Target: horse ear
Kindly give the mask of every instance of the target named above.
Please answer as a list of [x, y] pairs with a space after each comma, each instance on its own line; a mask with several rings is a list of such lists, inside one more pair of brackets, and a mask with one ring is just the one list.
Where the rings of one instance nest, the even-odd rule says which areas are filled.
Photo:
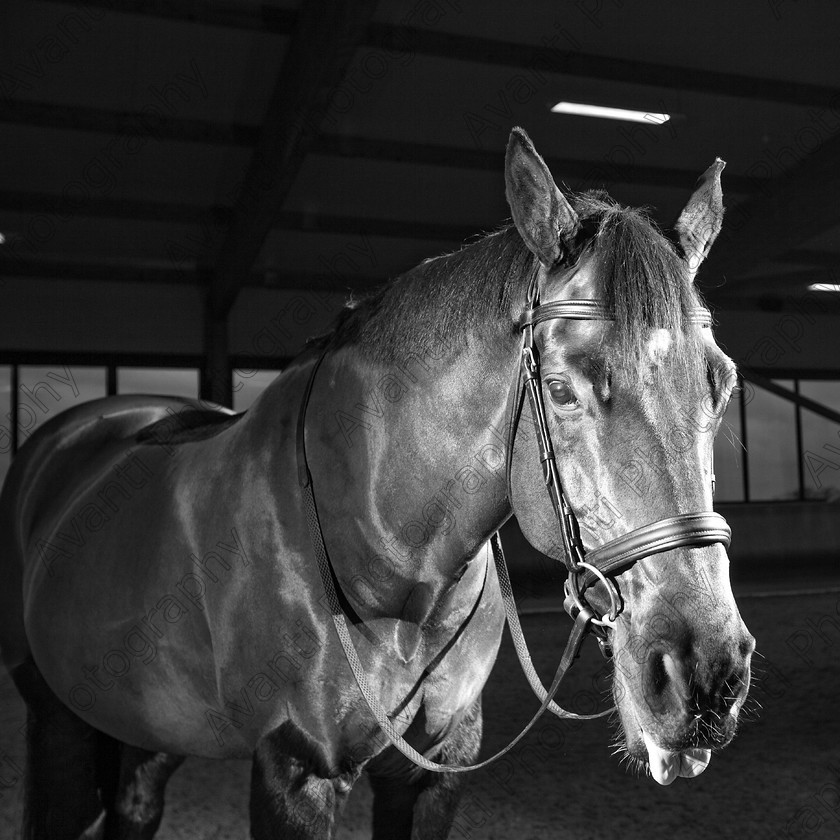
[[574, 238], [579, 228], [578, 217], [556, 185], [547, 166], [535, 149], [526, 132], [519, 127], [512, 129], [507, 148], [505, 170], [506, 195], [514, 223], [527, 246], [545, 266], [553, 266], [563, 255], [564, 251]]
[[724, 212], [720, 176], [726, 164], [721, 158], [716, 158], [715, 162], [708, 168], [698, 181], [694, 192], [676, 223], [676, 228], [689, 268], [692, 281], [720, 231]]

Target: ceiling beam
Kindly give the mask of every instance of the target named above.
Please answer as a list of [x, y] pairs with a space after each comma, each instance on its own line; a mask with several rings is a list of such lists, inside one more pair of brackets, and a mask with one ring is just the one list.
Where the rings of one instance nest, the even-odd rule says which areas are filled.
[[[503, 172], [504, 151], [501, 147], [498, 151], [474, 148], [445, 146], [341, 135], [324, 134], [317, 138], [311, 152], [325, 155], [476, 170]], [[557, 177], [565, 180], [580, 179], [589, 187], [611, 184], [639, 184], [689, 190], [699, 174], [694, 170], [676, 168], [608, 163], [604, 161], [567, 158], [546, 157], [546, 162]], [[757, 190], [764, 183], [761, 179], [748, 176], [731, 175], [727, 172], [726, 183], [729, 192], [748, 194]]]
[[275, 229], [304, 232], [387, 237], [416, 240], [437, 240], [455, 244], [479, 235], [483, 232], [479, 225], [462, 226], [401, 219], [392, 219], [305, 213], [289, 211], [280, 211], [276, 216]]
[[[103, 109], [56, 105], [51, 103], [0, 100], [0, 122], [11, 124], [116, 135], [152, 136], [159, 140], [251, 147], [255, 144], [259, 131], [258, 127], [243, 124], [167, 118], [158, 120], [150, 127], [144, 120], [144, 115], [136, 112], [115, 112]], [[321, 155], [474, 170], [502, 172], [504, 149], [498, 151], [323, 133], [313, 140], [311, 151]], [[696, 171], [674, 168], [610, 163], [568, 158], [546, 158], [552, 170], [565, 179], [578, 178], [597, 185], [615, 183], [685, 188], [696, 180]], [[756, 190], [762, 183], [762, 179], [726, 173], [727, 192], [747, 194]]]
[[[156, 117], [154, 125], [149, 125], [143, 113], [7, 99], [0, 101], [0, 123], [115, 135], [127, 134], [150, 136], [163, 140], [249, 147], [254, 145], [259, 134], [258, 126], [200, 120]], [[500, 171], [504, 152], [468, 147], [458, 147], [347, 135], [320, 134], [313, 141], [310, 151], [322, 155], [437, 166], [471, 170]], [[640, 184], [681, 188], [696, 178], [696, 171], [677, 168], [618, 164], [568, 158], [546, 158], [551, 169], [566, 178], [609, 177], [611, 183]], [[745, 194], [755, 191], [764, 181], [759, 178], [726, 173], [728, 191]]]
[[388, 281], [384, 276], [374, 276], [358, 274], [341, 274], [325, 272], [313, 272], [305, 271], [287, 272], [265, 268], [260, 273], [260, 286], [274, 290], [318, 291], [339, 293], [356, 292], [365, 293], [380, 287]]
[[[164, 266], [123, 263], [97, 263], [74, 261], [38, 259], [17, 260], [0, 258], [0, 278], [36, 278], [60, 281], [93, 281], [113, 283], [138, 283], [144, 285], [173, 285], [206, 286], [209, 281], [209, 271], [199, 268], [169, 268]], [[383, 285], [384, 278], [365, 275], [342, 275], [326, 272], [284, 272], [268, 268], [263, 270], [254, 270], [249, 275], [245, 286], [252, 288], [265, 288], [273, 290], [312, 290], [341, 293], [350, 289], [363, 292]]]
[[516, 68], [532, 68], [557, 74], [724, 96], [787, 103], [801, 106], [836, 107], [840, 102], [840, 88], [648, 62], [485, 38], [467, 37], [441, 31], [373, 23], [369, 29], [366, 45], [391, 50], [408, 50], [425, 55]]
[[304, 0], [279, 72], [252, 158], [235, 203], [232, 223], [219, 253], [210, 292], [210, 308], [214, 318], [221, 318], [229, 311], [265, 240], [309, 150], [333, 96], [343, 80], [376, 6], [376, 0]]
[[50, 0], [65, 5], [101, 9], [114, 13], [134, 14], [181, 22], [258, 32], [287, 35], [292, 31], [297, 17], [296, 11], [278, 8], [269, 4], [246, 5], [237, 0], [226, 2], [197, 2], [193, 0]]
[[224, 123], [193, 119], [173, 118], [156, 115], [152, 124], [147, 114], [141, 112], [117, 111], [91, 107], [69, 106], [45, 102], [5, 99], [0, 99], [0, 122], [34, 127], [116, 135], [128, 135], [176, 141], [238, 146], [253, 146], [258, 135], [259, 127], [235, 123]]
[[708, 281], [715, 272], [730, 279], [737, 278], [782, 254], [789, 252], [813, 237], [840, 224], [840, 148], [840, 135], [835, 135], [792, 168], [775, 178], [768, 180], [760, 191], [727, 211], [722, 232], [710, 253], [709, 265], [701, 275]]
[[[837, 107], [840, 103], [840, 88], [785, 80], [639, 61], [492, 39], [472, 37], [429, 29], [372, 22], [361, 42], [370, 47], [513, 68], [533, 68], [558, 74], [748, 99], [784, 103], [798, 106]], [[232, 28], [241, 30], [286, 35], [292, 31], [297, 14], [293, 11], [277, 9], [266, 4], [245, 8], [233, 2], [196, 3], [192, 0], [55, 0], [69, 5], [104, 8], [111, 12], [125, 12], [173, 20]]]
[[[232, 208], [220, 206], [207, 207], [175, 202], [158, 202], [91, 197], [80, 201], [65, 200], [52, 194], [0, 191], [0, 210], [21, 213], [48, 213], [59, 217], [74, 216], [85, 218], [119, 219], [128, 221], [188, 224], [201, 226], [208, 246], [215, 234], [226, 230], [233, 214]], [[481, 233], [481, 225], [457, 225], [401, 219], [375, 218], [282, 210], [272, 213], [269, 230], [284, 230], [305, 232], [388, 237], [415, 240], [439, 240], [451, 243], [457, 243]]]
[[201, 225], [211, 229], [217, 229], [227, 224], [231, 215], [231, 208], [218, 205], [208, 207], [180, 202], [118, 199], [98, 196], [90, 196], [82, 198], [70, 198], [49, 193], [37, 193], [18, 191], [0, 191], [0, 209], [10, 212], [38, 214], [47, 213], [62, 218], [69, 216], [137, 221], [153, 221]]
[[2, 258], [0, 262], [0, 276], [7, 278], [12, 277], [20, 277], [76, 281], [103, 281], [111, 283], [128, 283], [201, 286], [207, 283], [207, 272], [194, 269], [181, 269], [124, 263], [115, 264], [43, 259], [20, 259]]
[[779, 254], [775, 259], [780, 262], [804, 265], [809, 265], [819, 268], [826, 269], [837, 272], [840, 268], [840, 252], [813, 249], [799, 248], [794, 248], [789, 251]]

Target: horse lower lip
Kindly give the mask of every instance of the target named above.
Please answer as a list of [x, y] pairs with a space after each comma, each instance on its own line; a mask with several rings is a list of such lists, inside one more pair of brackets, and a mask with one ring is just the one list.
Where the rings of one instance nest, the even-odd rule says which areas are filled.
[[646, 731], [642, 730], [644, 743], [648, 753], [648, 762], [651, 774], [655, 781], [661, 785], [670, 785], [677, 777], [693, 778], [704, 772], [710, 761], [711, 753], [709, 749], [694, 748], [681, 751], [668, 751], [657, 746], [652, 737]]

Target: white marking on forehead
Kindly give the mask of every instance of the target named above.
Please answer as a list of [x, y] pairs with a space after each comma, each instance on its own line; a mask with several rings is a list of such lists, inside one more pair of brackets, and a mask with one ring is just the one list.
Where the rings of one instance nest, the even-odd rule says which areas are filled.
[[659, 328], [652, 331], [647, 343], [647, 352], [650, 359], [653, 363], [657, 363], [667, 354], [672, 342], [672, 336], [669, 330], [664, 328]]

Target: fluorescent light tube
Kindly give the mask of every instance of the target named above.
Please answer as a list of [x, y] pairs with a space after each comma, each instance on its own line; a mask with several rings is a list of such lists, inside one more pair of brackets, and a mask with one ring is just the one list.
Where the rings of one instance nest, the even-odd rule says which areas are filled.
[[657, 113], [594, 105], [590, 104], [561, 101], [554, 105], [550, 110], [554, 113], [568, 114], [645, 123], [662, 124], [670, 120], [670, 114]]

